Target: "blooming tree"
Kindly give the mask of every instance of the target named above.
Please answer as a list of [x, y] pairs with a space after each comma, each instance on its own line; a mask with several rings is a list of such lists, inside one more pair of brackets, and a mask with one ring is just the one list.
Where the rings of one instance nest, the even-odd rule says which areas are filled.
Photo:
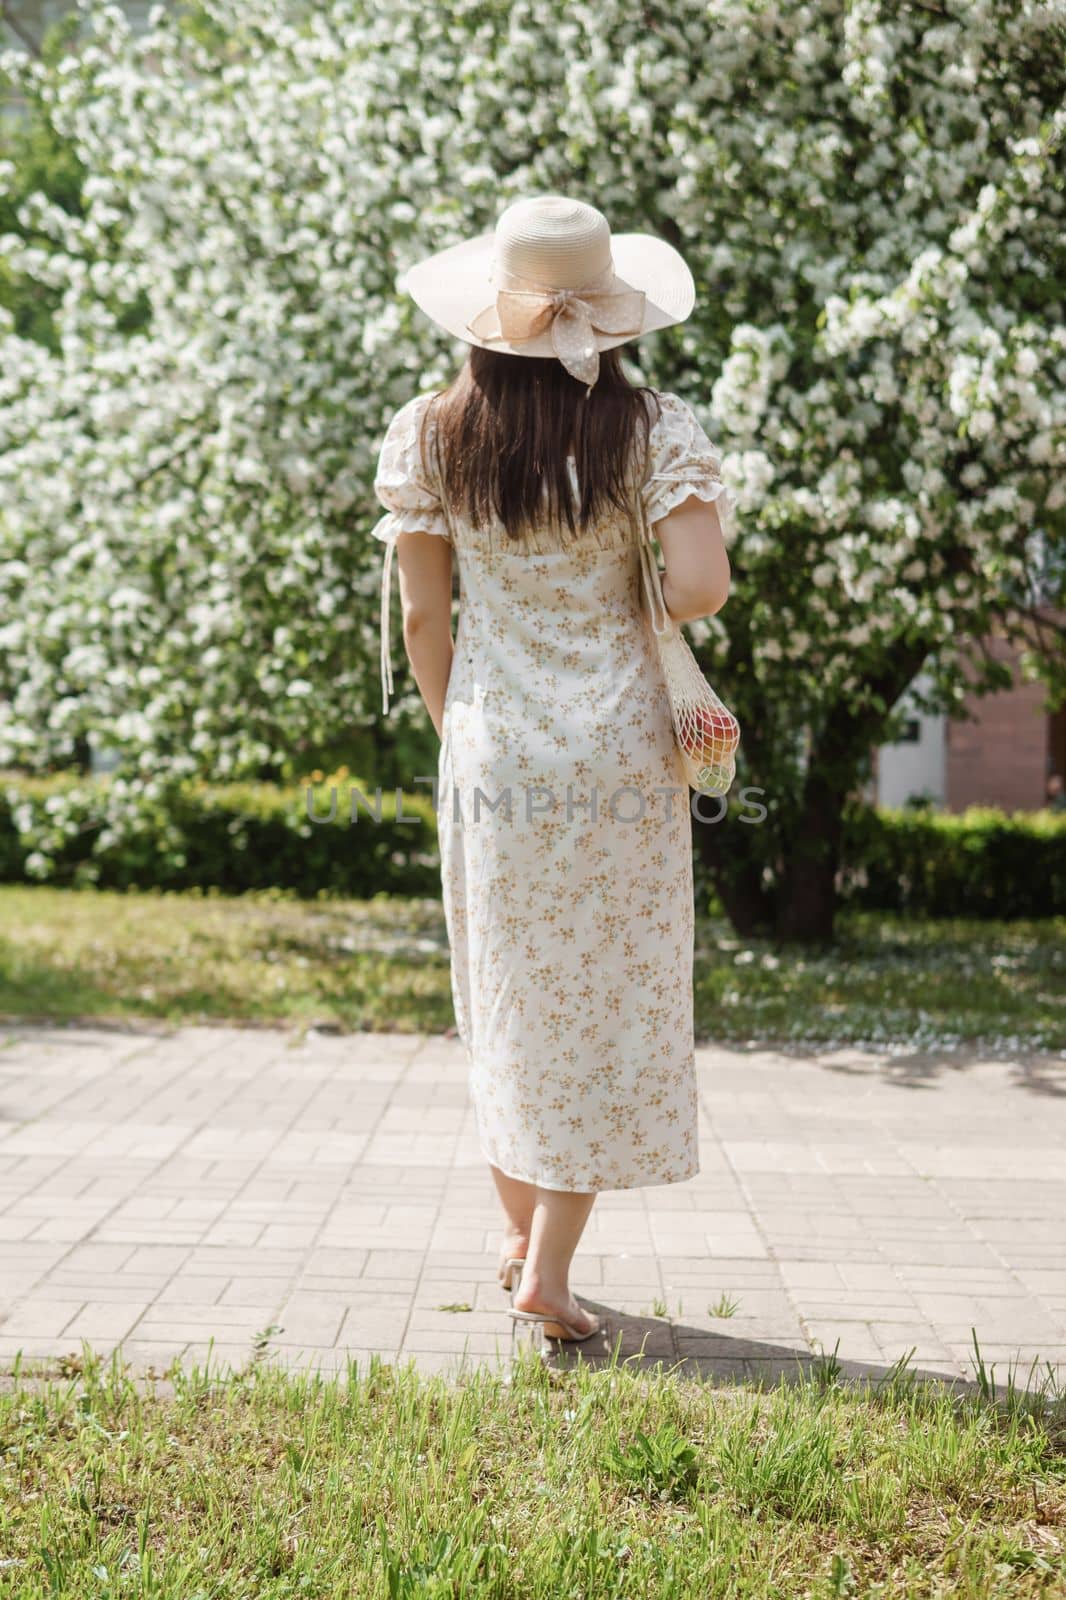
[[[41, 105], [88, 172], [77, 217], [38, 194], [21, 200], [19, 233], [0, 238], [7, 269], [56, 293], [56, 348], [25, 338], [0, 314], [0, 762], [62, 762], [88, 732], [122, 754], [116, 806], [194, 775], [232, 776], [278, 763], [376, 715], [377, 562], [369, 481], [385, 422], [411, 393], [447, 382], [462, 352], [404, 297], [398, 279], [407, 263], [481, 228], [520, 194], [560, 190], [593, 200], [619, 230], [652, 230], [672, 240], [692, 264], [699, 295], [691, 321], [627, 348], [639, 377], [688, 398], [723, 452], [723, 472], [739, 497], [728, 607], [690, 631], [710, 676], [743, 725], [737, 785], [760, 788], [766, 820], [695, 829], [737, 927], [816, 937], [830, 932], [842, 812], [872, 745], [894, 735], [899, 696], [924, 666], [927, 708], [958, 709], [968, 644], [997, 626], [1025, 643], [1027, 670], [1063, 688], [1061, 581], [1047, 578], [1063, 542], [1066, 390], [1062, 163], [1066, 17], [1062, 5], [1023, 0], [724, 0], [712, 9], [699, 0], [460, 0], [435, 8], [414, 0], [204, 0], [194, 26], [162, 6], [135, 38], [116, 7], [89, 2], [80, 47], [53, 65], [9, 51], [3, 66]], [[977, 687], [1000, 682], [985, 662]]]

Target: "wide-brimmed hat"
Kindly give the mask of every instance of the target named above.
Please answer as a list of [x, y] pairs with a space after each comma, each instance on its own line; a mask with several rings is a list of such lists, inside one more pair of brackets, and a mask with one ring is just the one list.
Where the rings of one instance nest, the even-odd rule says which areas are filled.
[[563, 195], [543, 195], [515, 201], [501, 213], [494, 230], [443, 249], [408, 268], [400, 284], [432, 320], [462, 341], [485, 348], [538, 358], [554, 357], [591, 390], [599, 373], [599, 353], [645, 334], [686, 320], [695, 305], [695, 285], [687, 264], [671, 244], [651, 234], [612, 234], [606, 217], [595, 207]]

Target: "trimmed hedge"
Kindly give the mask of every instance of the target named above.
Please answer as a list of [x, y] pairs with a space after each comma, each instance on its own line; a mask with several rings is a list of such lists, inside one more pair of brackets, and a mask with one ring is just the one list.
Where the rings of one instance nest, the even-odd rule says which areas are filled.
[[65, 775], [41, 779], [8, 777], [0, 787], [0, 881], [112, 888], [216, 888], [229, 894], [275, 886], [312, 899], [321, 893], [365, 899], [377, 893], [422, 897], [440, 892], [435, 819], [430, 796], [402, 794], [402, 817], [397, 820], [395, 790], [382, 792], [380, 823], [361, 806], [355, 823], [350, 820], [351, 794], [357, 789], [376, 812], [375, 788], [345, 775], [309, 783], [316, 816], [328, 817], [332, 788], [336, 793], [336, 820], [311, 821], [307, 812], [307, 786], [285, 788], [271, 784], [191, 785], [166, 802], [139, 808], [135, 827], [111, 828], [107, 816], [107, 780], [77, 780]]
[[1005, 813], [994, 808], [970, 807], [958, 814], [936, 812], [928, 808], [876, 809], [866, 807], [849, 811], [845, 818], [840, 884], [842, 903], [857, 908], [903, 912], [918, 916], [1012, 918], [1043, 917], [1066, 913], [1066, 813], [1046, 811]]
[[[309, 898], [322, 894], [367, 898], [379, 893], [418, 897], [438, 895], [440, 887], [435, 819], [430, 794], [402, 794], [403, 819], [396, 819], [395, 791], [383, 792], [380, 824], [362, 810], [355, 824], [348, 820], [353, 789], [375, 805], [374, 787], [341, 771], [338, 775], [309, 780], [317, 815], [328, 812], [331, 790], [337, 794], [336, 821], [312, 822], [307, 815], [307, 787], [265, 784], [193, 785], [138, 811], [135, 827], [112, 828], [107, 818], [108, 779], [83, 780], [64, 774], [42, 779], [8, 774], [0, 783], [0, 881], [84, 885], [106, 888], [215, 888], [229, 894], [275, 886]], [[838, 881], [843, 905], [926, 916], [1041, 917], [1061, 913], [1066, 905], [1066, 813], [1013, 813], [975, 807], [957, 816], [924, 808], [895, 810], [857, 807], [845, 816], [843, 862]]]

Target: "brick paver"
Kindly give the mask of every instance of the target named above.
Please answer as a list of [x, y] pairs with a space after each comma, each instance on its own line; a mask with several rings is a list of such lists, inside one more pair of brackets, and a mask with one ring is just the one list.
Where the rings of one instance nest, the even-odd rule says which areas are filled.
[[[452, 1372], [464, 1361], [507, 1364], [513, 1332], [495, 1276], [499, 1226], [495, 1194], [477, 1144], [461, 1046], [453, 1039], [411, 1035], [293, 1036], [277, 1031], [192, 1027], [180, 1031], [10, 1026], [0, 1029], [0, 1363], [78, 1353], [82, 1339], [106, 1355], [117, 1346], [135, 1367], [165, 1369], [173, 1359], [242, 1363], [258, 1348], [295, 1365], [335, 1369], [377, 1354]], [[662, 1359], [714, 1380], [775, 1378], [834, 1350], [846, 1373], [880, 1375], [909, 1351], [916, 1371], [972, 1378], [972, 1328], [999, 1380], [1066, 1379], [1066, 1058], [896, 1055], [841, 1049], [819, 1053], [700, 1049], [702, 1173], [689, 1183], [599, 1196], [574, 1267], [576, 1291], [608, 1320], [606, 1340], [581, 1352]]]

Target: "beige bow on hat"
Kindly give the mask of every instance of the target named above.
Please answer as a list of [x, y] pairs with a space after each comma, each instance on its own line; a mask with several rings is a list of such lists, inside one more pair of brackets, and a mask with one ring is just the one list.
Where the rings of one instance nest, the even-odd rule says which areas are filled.
[[539, 286], [525, 289], [499, 288], [494, 302], [469, 321], [466, 327], [479, 339], [489, 342], [496, 340], [518, 343], [538, 337], [549, 329], [553, 351], [567, 371], [590, 388], [596, 384], [601, 359], [594, 334], [622, 335], [640, 332], [644, 320], [645, 296], [642, 290], [601, 288], [591, 285], [587, 288], [562, 289]]
[[539, 195], [513, 201], [500, 215], [493, 231], [462, 240], [415, 263], [403, 273], [403, 283], [415, 302], [435, 323], [460, 341], [533, 359], [555, 358], [590, 391], [600, 375], [599, 354], [643, 335], [682, 322], [692, 313], [696, 286], [686, 262], [670, 244], [648, 233], [613, 234], [604, 213], [576, 197]]

